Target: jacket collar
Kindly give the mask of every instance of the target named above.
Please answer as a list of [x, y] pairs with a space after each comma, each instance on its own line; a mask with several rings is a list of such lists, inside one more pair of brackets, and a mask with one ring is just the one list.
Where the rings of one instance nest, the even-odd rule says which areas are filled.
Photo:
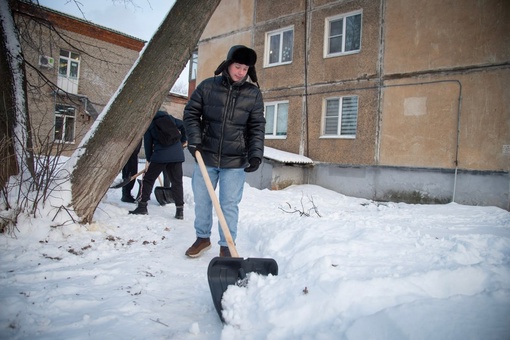
[[237, 82], [233, 82], [233, 81], [229, 74], [227, 70], [224, 70], [222, 73], [222, 82], [227, 86], [241, 87], [247, 81], [248, 75], [247, 75], [241, 80]]

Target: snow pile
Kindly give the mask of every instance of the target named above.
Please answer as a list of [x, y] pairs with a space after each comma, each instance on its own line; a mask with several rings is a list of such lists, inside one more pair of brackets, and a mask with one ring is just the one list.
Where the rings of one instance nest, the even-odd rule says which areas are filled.
[[228, 323], [222, 324], [213, 305], [207, 279], [207, 265], [219, 251], [217, 229], [212, 236], [213, 247], [199, 259], [187, 259], [183, 253], [195, 240], [193, 224], [193, 199], [190, 179], [185, 177], [185, 220], [173, 219], [174, 205], [160, 207], [154, 199], [149, 202], [149, 216], [127, 215], [134, 205], [120, 202], [121, 190], [110, 190], [96, 211], [94, 223], [85, 227], [69, 224], [58, 226], [50, 217], [29, 221], [19, 226], [16, 239], [2, 234], [0, 241], [2, 260], [0, 264], [0, 338], [13, 339], [346, 339], [510, 339], [510, 213], [499, 208], [463, 206], [453, 203], [445, 205], [414, 205], [376, 202], [349, 197], [312, 185], [293, 186], [281, 191], [259, 190], [246, 186], [242, 203], [237, 248], [242, 257], [272, 257], [279, 265], [278, 276], [260, 276], [251, 272], [247, 288], [230, 286], [224, 296], [224, 317]]

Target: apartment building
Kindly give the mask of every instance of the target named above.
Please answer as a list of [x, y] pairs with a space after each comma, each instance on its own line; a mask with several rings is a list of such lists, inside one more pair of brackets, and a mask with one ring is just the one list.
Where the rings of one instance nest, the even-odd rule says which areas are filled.
[[[45, 154], [49, 152], [70, 155], [79, 144], [81, 140], [99, 114], [107, 104], [137, 59], [146, 42], [142, 40], [48, 8], [33, 5], [20, 1], [12, 1], [12, 8], [16, 23], [20, 31], [23, 52], [27, 63], [26, 67], [28, 104], [36, 151]], [[174, 116], [182, 118], [183, 109], [187, 99], [181, 95], [169, 93], [162, 107]]]
[[16, 24], [20, 32], [21, 42], [26, 64], [28, 106], [36, 151], [41, 153], [56, 152], [66, 155], [70, 155], [113, 95], [136, 60], [145, 43], [144, 41], [66, 14], [20, 1], [12, 1], [11, 6]]
[[[476, 205], [495, 205], [509, 210], [510, 119], [510, 2], [503, 0], [409, 0], [222, 0], [201, 37], [191, 69], [195, 71], [197, 83], [211, 75], [232, 45], [243, 44], [254, 48], [259, 56], [256, 68], [265, 103], [266, 127], [266, 146], [305, 156], [313, 160], [313, 166], [287, 163], [265, 158], [264, 166], [271, 168], [269, 179], [252, 178], [252, 184], [261, 187], [278, 187], [279, 182], [316, 184], [348, 195], [384, 201], [402, 201], [414, 203], [458, 203]], [[295, 176], [297, 166], [301, 175]]]

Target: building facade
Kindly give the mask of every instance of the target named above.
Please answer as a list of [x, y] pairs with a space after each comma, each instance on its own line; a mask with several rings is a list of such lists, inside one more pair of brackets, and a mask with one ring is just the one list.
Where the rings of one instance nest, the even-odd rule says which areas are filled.
[[28, 105], [36, 153], [54, 153], [69, 155], [73, 152], [98, 115], [107, 104], [138, 57], [145, 43], [144, 41], [47, 8], [36, 6], [19, 1], [13, 1], [11, 7], [20, 34], [26, 66]]
[[[197, 83], [211, 75], [232, 45], [243, 44], [256, 49], [258, 57], [256, 68], [265, 103], [267, 146], [309, 157], [315, 165], [302, 168], [304, 182], [323, 186], [345, 194], [377, 200], [419, 203], [442, 203], [453, 202], [476, 205], [495, 205], [509, 210], [510, 119], [510, 2], [503, 0], [466, 0], [461, 3], [453, 0], [279, 0], [222, 0], [199, 41], [196, 62]], [[297, 166], [290, 164], [275, 164], [271, 161], [266, 166]], [[278, 179], [273, 177], [271, 181], [275, 187]]]

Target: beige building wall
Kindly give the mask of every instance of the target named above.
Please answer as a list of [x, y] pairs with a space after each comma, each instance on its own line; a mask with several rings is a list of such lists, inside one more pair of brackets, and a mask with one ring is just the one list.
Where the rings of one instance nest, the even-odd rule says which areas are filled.
[[[315, 162], [315, 166], [306, 170], [310, 181], [346, 194], [375, 199], [388, 200], [417, 197], [427, 202], [455, 202], [509, 207], [508, 174], [510, 167], [510, 13], [510, 0], [301, 0], [222, 0], [199, 43], [198, 64], [199, 81], [211, 76], [231, 45], [244, 44], [255, 49], [258, 55], [257, 72], [265, 102], [289, 101], [287, 137], [266, 137], [266, 146], [307, 156]], [[359, 52], [332, 57], [324, 57], [325, 18], [358, 12], [362, 13], [361, 47]], [[326, 137], [322, 135], [326, 99], [358, 95], [358, 118], [355, 138]], [[264, 58], [267, 32], [293, 27], [293, 58], [290, 64], [267, 67]]]
[[254, 0], [222, 0], [214, 13], [210, 19], [200, 39], [198, 46], [198, 56], [197, 85], [204, 79], [214, 76], [214, 72], [219, 65], [226, 57], [231, 46], [236, 45], [244, 45], [252, 47], [252, 29], [254, 13]]
[[410, 1], [384, 0], [385, 9], [384, 72], [388, 74], [411, 72], [436, 69], [445, 69], [497, 64], [508, 62], [510, 58], [510, 2], [506, 0], [416, 0]]
[[242, 45], [251, 46], [251, 32], [240, 32], [235, 34], [208, 40], [204, 42], [199, 43], [198, 50], [199, 67], [197, 71], [197, 85], [204, 79], [214, 76], [214, 72], [223, 60], [225, 60], [230, 47], [234, 45]]
[[503, 70], [496, 70], [458, 76], [462, 84], [462, 107], [459, 127], [460, 131], [459, 146], [459, 167], [463, 169], [509, 171], [510, 166], [510, 67]]
[[444, 168], [454, 168], [457, 148], [457, 123], [459, 116], [460, 83], [453, 81], [433, 79], [428, 78], [421, 81], [409, 83], [404, 81], [396, 82], [389, 82], [383, 90], [380, 153], [379, 157], [381, 165]]
[[[316, 161], [357, 165], [374, 165], [452, 169], [508, 171], [510, 140], [509, 82], [510, 36], [510, 2], [505, 0], [467, 0], [462, 2], [451, 0], [416, 0], [410, 1], [388, 0], [355, 0], [351, 1], [327, 0], [244, 0], [222, 0], [199, 41], [199, 81], [211, 76], [232, 45], [244, 44], [255, 49], [258, 55], [256, 68], [265, 102], [289, 100], [287, 138], [266, 139], [266, 145], [291, 152], [304, 154]], [[329, 58], [324, 57], [325, 19], [330, 16], [362, 11], [362, 45], [359, 53]], [[345, 96], [359, 96], [358, 124], [356, 139], [325, 138], [321, 135], [325, 98]], [[293, 60], [291, 64], [272, 67], [265, 67], [266, 33], [286, 27], [294, 28]]]
[[[356, 82], [363, 80], [372, 79], [377, 76], [378, 69], [380, 31], [380, 1], [358, 0], [356, 1], [325, 1], [326, 5], [312, 7], [311, 11], [310, 34], [310, 38], [308, 80], [310, 84], [321, 84]], [[358, 11], [362, 10], [362, 19], [361, 48], [359, 53], [350, 54], [334, 57], [324, 58], [325, 30], [325, 18]], [[362, 87], [354, 85], [350, 87]]]
[[[266, 138], [266, 145], [290, 152], [306, 155], [316, 161], [353, 164], [374, 164], [375, 141], [377, 122], [377, 94], [376, 90], [378, 51], [380, 4], [372, 1], [316, 1], [312, 2], [287, 0], [278, 2], [256, 1], [257, 17], [254, 49], [263, 56], [266, 43], [266, 33], [286, 27], [294, 27], [294, 50], [291, 64], [272, 67], [267, 67], [263, 64], [258, 74], [265, 101], [288, 100], [290, 107], [289, 111], [287, 136], [284, 140]], [[363, 8], [363, 35], [361, 52], [340, 57], [324, 58], [324, 34], [326, 18], [336, 15], [359, 10]], [[322, 132], [325, 99], [343, 96], [359, 96], [358, 132], [355, 139], [323, 137]]]
[[[510, 142], [510, 70], [508, 66], [510, 55], [510, 2], [503, 0], [463, 1], [424, 0], [407, 2], [387, 0], [385, 6], [384, 62], [383, 66], [385, 78], [400, 79], [396, 81], [386, 81], [383, 85], [408, 84], [400, 87], [384, 87], [380, 140], [380, 164], [419, 167], [458, 168], [473, 170], [509, 171], [509, 154], [505, 151]], [[432, 82], [427, 85], [418, 85], [424, 82]]]

